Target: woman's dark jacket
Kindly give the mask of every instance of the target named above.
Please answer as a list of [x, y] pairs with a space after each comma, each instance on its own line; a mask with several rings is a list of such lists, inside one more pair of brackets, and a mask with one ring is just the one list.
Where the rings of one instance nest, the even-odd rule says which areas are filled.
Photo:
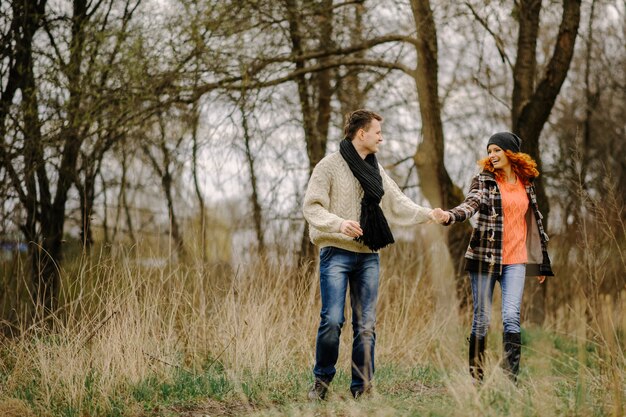
[[[477, 212], [479, 213], [477, 226], [473, 229], [469, 245], [465, 255], [466, 261], [466, 270], [502, 274], [502, 253], [503, 221], [502, 198], [494, 174], [485, 170], [474, 178], [465, 201], [458, 206], [448, 211], [452, 216], [450, 221], [446, 225], [467, 220]], [[547, 251], [547, 243], [549, 239], [543, 228], [542, 216], [539, 210], [534, 184], [525, 186], [529, 202], [529, 208], [526, 213], [527, 234], [526, 243], [528, 261], [526, 269], [526, 276], [553, 276], [550, 260]]]

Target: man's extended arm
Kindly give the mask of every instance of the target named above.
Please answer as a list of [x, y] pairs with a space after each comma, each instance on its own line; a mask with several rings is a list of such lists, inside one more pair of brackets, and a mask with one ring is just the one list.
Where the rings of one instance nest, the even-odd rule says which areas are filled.
[[383, 180], [383, 186], [385, 193], [382, 200], [381, 205], [386, 218], [390, 222], [398, 225], [405, 226], [413, 225], [419, 223], [425, 223], [432, 220], [430, 214], [431, 210], [415, 203], [403, 193], [395, 182], [387, 174], [381, 167], [381, 173]]

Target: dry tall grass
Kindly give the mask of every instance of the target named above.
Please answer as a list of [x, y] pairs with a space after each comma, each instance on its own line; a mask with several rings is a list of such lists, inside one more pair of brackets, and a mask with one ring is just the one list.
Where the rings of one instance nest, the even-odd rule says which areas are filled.
[[[318, 278], [315, 272], [307, 274], [276, 262], [256, 262], [231, 269], [195, 263], [148, 266], [135, 255], [148, 252], [147, 247], [89, 258], [64, 270], [63, 307], [57, 316], [52, 330], [36, 323], [21, 328], [19, 337], [2, 340], [0, 378], [0, 414], [30, 413], [43, 416], [74, 415], [166, 415], [146, 404], [137, 392], [147, 381], [174, 382], [181, 371], [204, 377], [213, 370], [224, 377], [231, 388], [226, 396], [215, 400], [220, 404], [238, 403], [240, 408], [222, 408], [223, 413], [297, 414], [388, 415], [409, 415], [416, 409], [437, 414], [474, 415], [624, 415], [626, 368], [624, 353], [626, 326], [626, 292], [610, 294], [579, 292], [560, 307], [564, 309], [547, 320], [545, 329], [528, 333], [523, 364], [522, 384], [516, 388], [499, 370], [498, 335], [490, 342], [488, 376], [482, 387], [473, 386], [466, 370], [467, 313], [462, 315], [461, 326], [451, 325], [434, 313], [437, 309], [431, 276], [424, 270], [425, 260], [414, 247], [399, 245], [384, 254], [378, 311], [377, 364], [384, 371], [376, 377], [380, 390], [374, 399], [356, 403], [342, 400], [321, 405], [302, 405], [312, 363], [319, 310]], [[351, 334], [348, 316], [341, 341], [339, 368], [348, 374]], [[266, 390], [257, 390], [251, 398], [249, 381], [266, 380]], [[282, 389], [293, 404], [276, 406], [275, 394]], [[426, 376], [412, 372], [416, 368], [437, 374], [435, 384]], [[497, 335], [499, 326], [496, 309], [491, 333]], [[187, 410], [179, 415], [196, 415]]]

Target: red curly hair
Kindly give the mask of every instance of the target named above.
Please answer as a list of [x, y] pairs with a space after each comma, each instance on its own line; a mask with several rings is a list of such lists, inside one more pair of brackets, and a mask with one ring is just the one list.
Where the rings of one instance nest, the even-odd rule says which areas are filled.
[[[508, 150], [503, 150], [510, 163], [513, 171], [521, 180], [524, 185], [528, 185], [530, 181], [539, 176], [539, 173], [536, 162], [528, 154], [520, 152], [515, 153]], [[495, 174], [497, 180], [504, 180], [504, 174], [503, 170], [496, 170], [491, 162], [489, 157], [486, 157], [476, 162], [482, 169]]]

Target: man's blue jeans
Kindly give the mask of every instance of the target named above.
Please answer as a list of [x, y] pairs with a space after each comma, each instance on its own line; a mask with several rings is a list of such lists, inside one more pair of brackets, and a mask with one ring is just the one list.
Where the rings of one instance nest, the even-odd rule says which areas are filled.
[[503, 266], [502, 274], [493, 274], [474, 272], [470, 272], [473, 301], [473, 314], [472, 335], [480, 338], [485, 337], [490, 323], [493, 291], [495, 286], [496, 280], [500, 282], [502, 293], [502, 317], [504, 333], [520, 333], [520, 321], [521, 303], [524, 289], [526, 264], [512, 264]]
[[351, 390], [354, 391], [365, 388], [373, 377], [374, 366], [376, 306], [377, 301], [379, 277], [379, 255], [375, 253], [357, 253], [333, 247], [323, 247], [320, 252], [320, 288], [322, 305], [321, 312], [321, 320], [317, 335], [316, 346], [316, 362], [313, 370], [315, 377], [330, 382], [335, 375], [341, 329], [345, 319], [344, 310], [347, 288], [349, 285], [352, 313], [353, 340], [352, 353], [352, 377]]

